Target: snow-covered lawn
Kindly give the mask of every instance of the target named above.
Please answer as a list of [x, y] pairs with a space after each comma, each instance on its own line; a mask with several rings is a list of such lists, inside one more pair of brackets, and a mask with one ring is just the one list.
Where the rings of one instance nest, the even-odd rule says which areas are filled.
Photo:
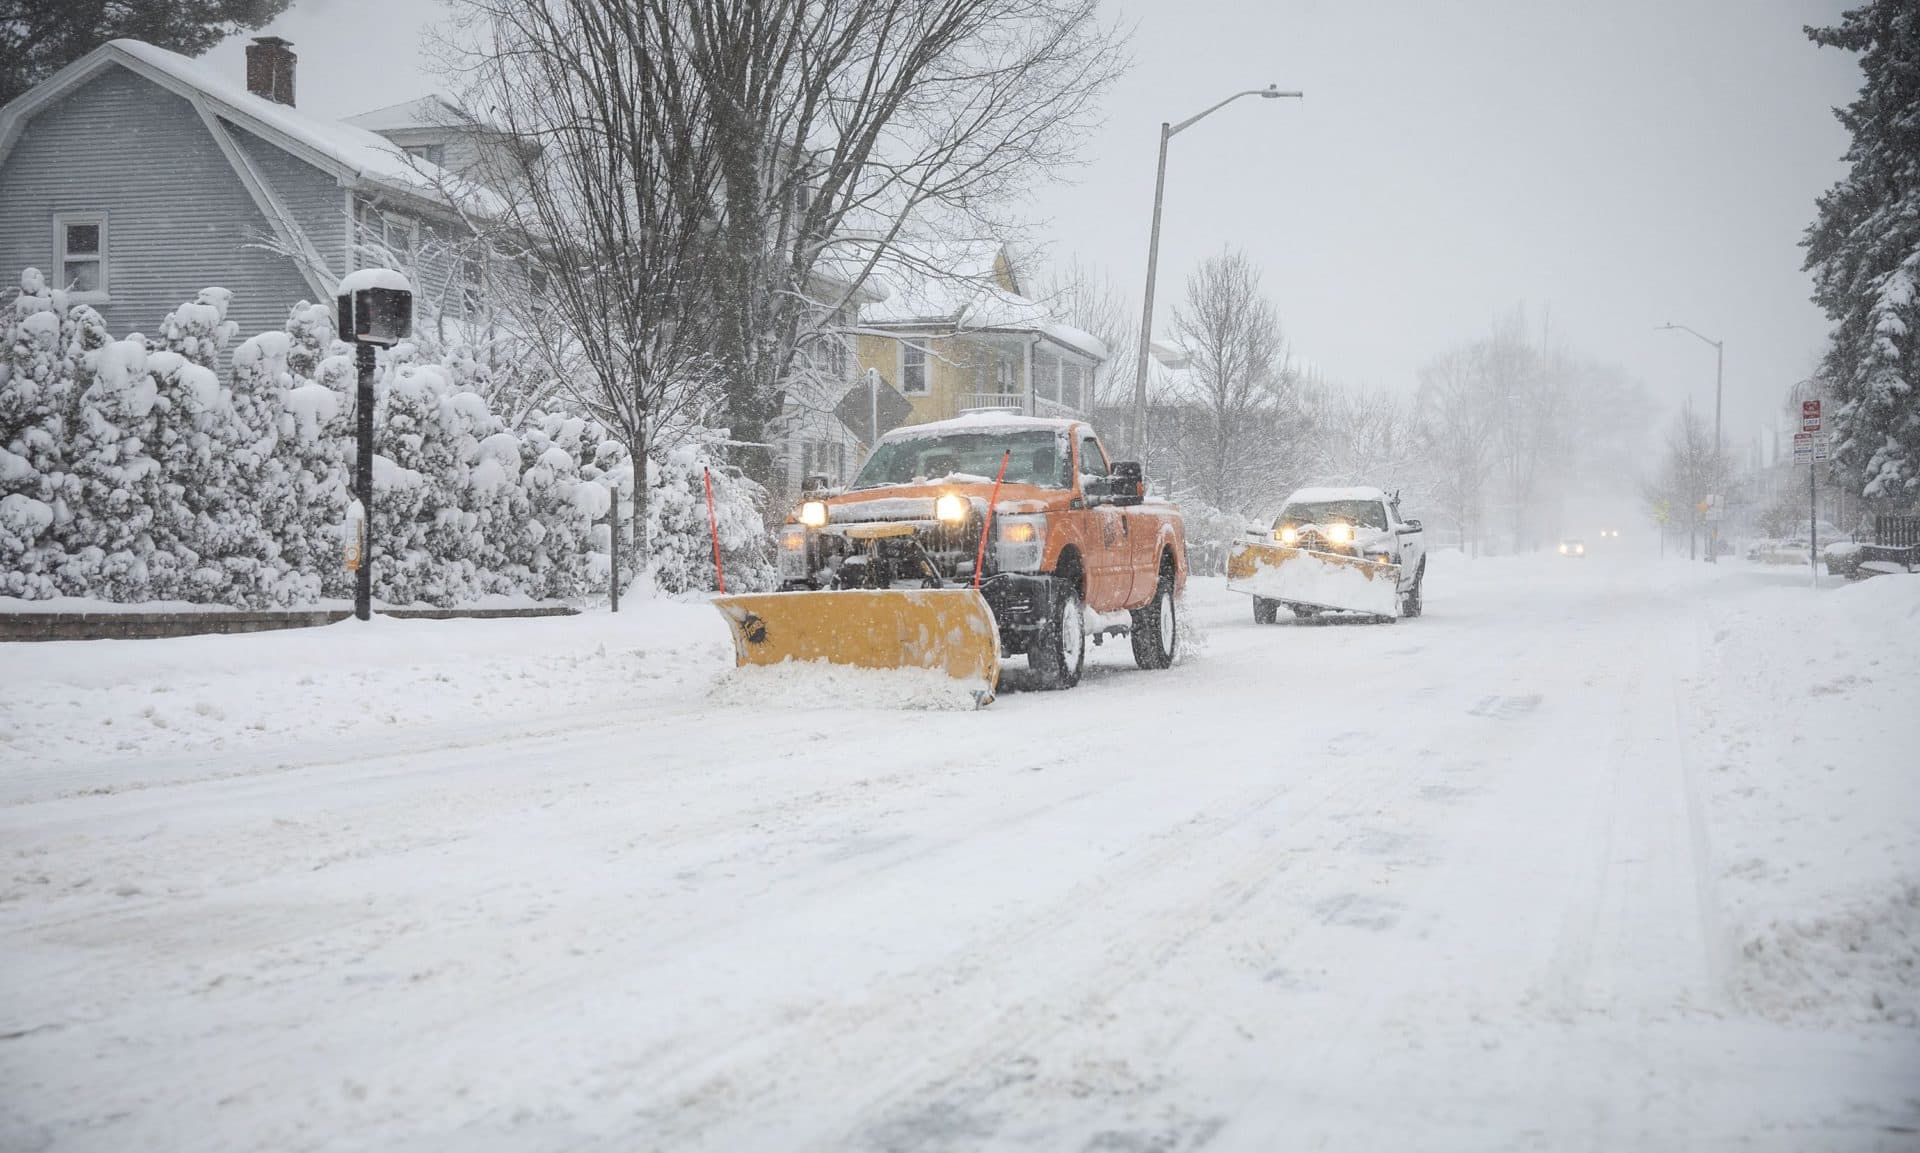
[[1912, 1149], [1920, 1140], [1920, 578], [1812, 591], [1802, 570], [1648, 562], [1598, 551], [1584, 561], [1432, 559], [1425, 617], [1393, 625], [1253, 625], [1247, 600], [1199, 580], [1188, 599], [1193, 651], [1167, 673], [1142, 673], [1110, 642], [1071, 694], [1010, 690], [986, 712], [927, 710], [916, 687], [734, 670], [720, 617], [703, 606], [645, 602], [634, 612], [524, 621], [406, 621], [167, 641], [0, 645], [0, 1148], [99, 1150], [645, 1150]]

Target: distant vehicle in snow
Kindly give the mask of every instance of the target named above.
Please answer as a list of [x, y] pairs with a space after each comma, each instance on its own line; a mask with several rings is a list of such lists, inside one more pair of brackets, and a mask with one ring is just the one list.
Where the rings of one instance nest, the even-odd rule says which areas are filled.
[[1255, 623], [1273, 624], [1282, 605], [1301, 618], [1329, 611], [1359, 612], [1389, 620], [1422, 614], [1426, 551], [1421, 522], [1401, 515], [1398, 495], [1370, 487], [1300, 489], [1289, 497], [1268, 533], [1251, 533], [1258, 539], [1235, 543], [1229, 558], [1229, 588], [1252, 595]]
[[1586, 550], [1584, 542], [1581, 538], [1566, 538], [1559, 542], [1558, 549], [1559, 555], [1573, 557], [1584, 557]]
[[1599, 535], [1602, 538], [1618, 538], [1620, 534], [1618, 529], [1602, 529]]

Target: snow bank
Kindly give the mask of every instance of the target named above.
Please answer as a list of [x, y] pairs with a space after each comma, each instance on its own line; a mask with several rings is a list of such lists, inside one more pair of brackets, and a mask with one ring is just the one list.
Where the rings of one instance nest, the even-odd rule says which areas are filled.
[[1920, 579], [1890, 577], [1812, 590], [1802, 574], [1745, 572], [1778, 587], [1713, 603], [1704, 626], [1708, 665], [1694, 693], [1703, 723], [1691, 739], [1707, 792], [1718, 887], [1734, 955], [1729, 984], [1744, 1007], [1776, 1019], [1822, 1024], [1877, 1022], [1920, 1026], [1920, 851], [1916, 851], [1914, 815], [1920, 812], [1919, 735], [1912, 705], [1920, 680]]
[[[654, 707], [679, 699], [697, 700], [711, 670], [732, 659], [726, 625], [709, 606], [633, 599], [618, 613], [592, 612], [573, 617], [443, 621], [384, 618], [277, 632], [154, 640], [0, 643], [0, 796], [58, 795], [89, 787], [121, 788], [206, 775], [213, 759], [238, 753], [251, 772], [324, 741], [380, 743], [403, 733], [435, 743], [470, 741], [476, 731], [530, 717], [562, 717], [583, 725], [607, 713], [631, 717], [638, 701]], [[72, 606], [74, 611], [125, 608], [89, 602]]]
[[1852, 902], [1818, 915], [1772, 921], [1742, 944], [1737, 989], [1744, 1004], [1769, 1016], [1824, 1024], [1889, 1023], [1910, 1028], [1920, 1027], [1920, 882], [1899, 885], [1890, 895]]

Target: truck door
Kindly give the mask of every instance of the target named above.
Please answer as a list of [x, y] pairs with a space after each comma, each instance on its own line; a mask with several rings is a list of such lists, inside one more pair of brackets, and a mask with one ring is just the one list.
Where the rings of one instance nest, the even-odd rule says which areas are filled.
[[1088, 506], [1083, 514], [1085, 528], [1082, 544], [1089, 607], [1102, 612], [1114, 611], [1123, 605], [1128, 593], [1124, 534], [1126, 526], [1119, 509], [1107, 502], [1105, 486], [1109, 478], [1109, 463], [1096, 438], [1084, 429], [1078, 437], [1077, 451], [1080, 489]]

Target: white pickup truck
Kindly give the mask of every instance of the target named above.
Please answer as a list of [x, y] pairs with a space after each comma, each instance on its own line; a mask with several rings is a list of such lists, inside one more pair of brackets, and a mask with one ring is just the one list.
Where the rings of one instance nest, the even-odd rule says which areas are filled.
[[1358, 612], [1389, 620], [1422, 615], [1426, 557], [1421, 522], [1401, 515], [1398, 496], [1372, 487], [1299, 489], [1289, 497], [1268, 533], [1252, 533], [1257, 539], [1237, 544], [1229, 558], [1229, 588], [1252, 595], [1254, 619], [1259, 623], [1274, 623], [1281, 606], [1304, 618], [1326, 611]]

